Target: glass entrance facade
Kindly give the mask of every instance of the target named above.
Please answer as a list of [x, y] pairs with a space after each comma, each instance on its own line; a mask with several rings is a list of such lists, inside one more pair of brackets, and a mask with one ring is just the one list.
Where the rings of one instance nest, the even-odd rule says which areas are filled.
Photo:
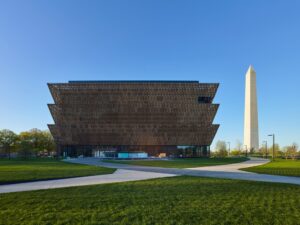
[[80, 146], [77, 145], [73, 146], [61, 146], [61, 151], [63, 156], [68, 157], [87, 157], [110, 158], [118, 158], [118, 153], [147, 153], [148, 156], [159, 157], [160, 155], [164, 155], [167, 157], [185, 158], [200, 157], [205, 157], [210, 154], [210, 150], [209, 146]]

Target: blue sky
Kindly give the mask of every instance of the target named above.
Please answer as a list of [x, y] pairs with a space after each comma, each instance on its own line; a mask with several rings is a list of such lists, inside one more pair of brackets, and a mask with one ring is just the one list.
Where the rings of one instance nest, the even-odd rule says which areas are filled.
[[214, 102], [221, 104], [215, 122], [221, 124], [215, 140], [223, 140], [230, 141], [234, 147], [236, 140], [243, 140], [244, 90], [245, 74], [249, 65], [253, 65], [257, 73], [260, 133], [260, 140], [270, 140], [266, 135], [274, 132], [280, 145], [286, 145], [295, 141], [300, 143], [300, 100], [300, 1], [252, 0], [204, 1], [153, 0], [143, 1], [139, 0], [81, 1], [29, 1], [2, 0], [0, 4], [0, 129], [7, 128], [18, 132], [32, 128], [46, 129], [46, 123], [53, 123], [46, 104], [53, 102], [47, 87], [46, 82], [65, 82], [69, 80], [105, 80], [109, 79], [136, 80], [198, 80], [202, 82], [220, 82], [220, 87]]

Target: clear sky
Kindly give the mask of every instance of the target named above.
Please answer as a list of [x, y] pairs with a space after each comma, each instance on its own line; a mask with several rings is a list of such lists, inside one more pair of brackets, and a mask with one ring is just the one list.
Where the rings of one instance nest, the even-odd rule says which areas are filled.
[[0, 5], [0, 129], [7, 128], [17, 132], [33, 128], [47, 129], [46, 123], [53, 123], [46, 104], [54, 102], [45, 83], [50, 82], [66, 82], [70, 80], [140, 80], [198, 80], [202, 82], [220, 82], [220, 87], [214, 102], [221, 104], [215, 122], [221, 124], [215, 139], [230, 141], [234, 147], [237, 139], [243, 141], [244, 90], [245, 74], [249, 65], [253, 65], [257, 73], [260, 141], [266, 140], [271, 141], [266, 135], [274, 132], [280, 145], [286, 145], [295, 141], [300, 144], [300, 89], [300, 1], [296, 0], [230, 0], [188, 0], [146, 0], [113, 0], [81, 1], [69, 0], [27, 1], [1, 0]]

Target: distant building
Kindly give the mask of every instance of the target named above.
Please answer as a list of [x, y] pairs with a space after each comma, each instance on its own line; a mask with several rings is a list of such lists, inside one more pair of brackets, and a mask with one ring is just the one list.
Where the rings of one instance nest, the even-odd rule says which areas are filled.
[[250, 66], [246, 74], [245, 100], [245, 108], [244, 129], [244, 144], [248, 151], [254, 150], [258, 150], [259, 148], [259, 143], [258, 122], [258, 116], [257, 101], [256, 80], [256, 73], [253, 68], [254, 67]]
[[206, 84], [195, 81], [70, 81], [66, 83], [52, 83], [48, 85], [55, 103], [48, 105], [55, 123], [54, 125], [48, 125], [51, 132], [57, 144], [59, 155], [74, 157], [79, 156], [112, 157], [131, 155], [141, 156], [200, 157], [209, 155], [211, 144], [219, 126], [212, 124], [219, 105], [212, 103], [219, 84]]

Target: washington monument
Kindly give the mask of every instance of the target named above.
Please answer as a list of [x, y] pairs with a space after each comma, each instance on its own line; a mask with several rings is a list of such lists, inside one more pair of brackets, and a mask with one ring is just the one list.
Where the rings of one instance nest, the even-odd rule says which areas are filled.
[[244, 128], [244, 144], [247, 150], [258, 150], [259, 148], [259, 142], [258, 121], [257, 96], [256, 87], [256, 73], [251, 65], [250, 65], [246, 74], [245, 98], [245, 107]]

